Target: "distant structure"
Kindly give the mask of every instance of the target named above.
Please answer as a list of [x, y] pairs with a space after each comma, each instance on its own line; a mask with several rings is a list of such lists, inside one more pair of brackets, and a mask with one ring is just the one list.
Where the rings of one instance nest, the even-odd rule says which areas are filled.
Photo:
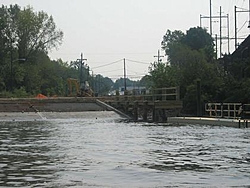
[[238, 59], [249, 58], [250, 56], [250, 34], [238, 47], [231, 55], [231, 59]]
[[238, 47], [232, 54], [226, 55], [225, 54], [223, 58], [218, 59], [219, 63], [220, 63], [224, 66], [224, 70], [227, 71], [228, 67], [234, 61], [243, 61], [245, 59], [250, 58], [250, 35], [238, 46]]
[[[139, 86], [135, 87], [137, 86], [128, 86], [127, 85], [126, 90], [128, 93], [129, 94], [137, 95], [141, 95], [146, 94], [146, 87]], [[119, 87], [119, 93], [120, 95], [124, 95], [125, 88], [123, 87]]]

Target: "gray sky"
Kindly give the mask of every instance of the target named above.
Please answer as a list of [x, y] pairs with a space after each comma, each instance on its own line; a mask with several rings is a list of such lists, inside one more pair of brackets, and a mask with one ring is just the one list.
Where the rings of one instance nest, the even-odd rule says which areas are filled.
[[[58, 50], [54, 50], [49, 53], [51, 59], [56, 59], [61, 58], [65, 61], [72, 61], [80, 58], [80, 52], [84, 53], [84, 58], [88, 58], [87, 63], [93, 71], [94, 74], [101, 74], [116, 79], [123, 76], [123, 58], [129, 59], [126, 62], [126, 68], [128, 76], [132, 79], [139, 79], [148, 72], [148, 68], [150, 63], [158, 59], [154, 57], [161, 46], [162, 38], [167, 29], [174, 30], [181, 30], [184, 32], [190, 28], [195, 27], [200, 25], [200, 14], [209, 16], [209, 0], [0, 0], [4, 5], [17, 4], [23, 7], [31, 4], [35, 11], [44, 11], [53, 17], [56, 24], [64, 33], [64, 38], [63, 43]], [[230, 26], [230, 37], [234, 37], [234, 6], [249, 9], [249, 0], [212, 0], [212, 7], [213, 15], [219, 15], [219, 7], [222, 6], [223, 15], [229, 14]], [[249, 18], [248, 13], [238, 13], [238, 22], [239, 36], [247, 36], [249, 32], [247, 28]], [[219, 34], [219, 20], [215, 19], [213, 25], [213, 34]], [[222, 35], [227, 36], [227, 29], [223, 28], [228, 25], [224, 18]], [[209, 19], [202, 19], [202, 27], [209, 27]], [[227, 51], [227, 43], [223, 40], [223, 53]], [[232, 53], [234, 42], [232, 40], [229, 45]], [[102, 66], [108, 64], [121, 60], [108, 66]], [[162, 51], [160, 55], [165, 55]]]

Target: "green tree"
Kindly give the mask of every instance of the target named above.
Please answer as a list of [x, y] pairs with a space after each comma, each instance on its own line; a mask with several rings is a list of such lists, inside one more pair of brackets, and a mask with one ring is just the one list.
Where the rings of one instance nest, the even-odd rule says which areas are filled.
[[149, 88], [153, 87], [154, 84], [152, 80], [150, 75], [145, 75], [145, 76], [141, 78], [139, 85], [142, 86]]
[[[8, 47], [8, 51], [18, 49], [18, 58], [28, 58], [31, 54], [37, 50], [47, 52], [61, 44], [63, 36], [63, 32], [57, 29], [52, 16], [50, 16], [46, 13], [42, 11], [38, 12], [34, 12], [32, 8], [28, 6], [22, 10], [18, 5], [11, 5], [8, 7], [3, 5], [0, 9], [0, 42], [5, 45], [0, 48]], [[1, 54], [3, 51], [1, 48]]]
[[173, 87], [179, 85], [179, 81], [177, 74], [178, 76], [178, 70], [176, 67], [172, 66], [170, 66], [165, 63], [159, 62], [161, 63], [153, 62], [149, 68], [150, 78], [153, 84], [153, 87], [158, 88], [169, 87]]
[[90, 80], [91, 82], [92, 88], [96, 94], [97, 92], [98, 94], [99, 95], [108, 95], [108, 94], [111, 90], [114, 83], [113, 82], [110, 78], [106, 77], [103, 77], [103, 76], [99, 74], [97, 75]]
[[[63, 32], [57, 29], [52, 17], [47, 15], [44, 11], [36, 12], [35, 13], [31, 7], [27, 7], [22, 9], [17, 5], [11, 5], [8, 7], [3, 5], [0, 8], [0, 63], [1, 66], [0, 71], [2, 73], [0, 77], [0, 88], [4, 90], [10, 90], [13, 88], [20, 88], [26, 85], [25, 89], [29, 92], [37, 91], [39, 87], [39, 82], [42, 78], [39, 74], [40, 68], [37, 63], [44, 63], [51, 61], [47, 58], [40, 58], [41, 53], [47, 56], [47, 52], [61, 44], [63, 36]], [[30, 83], [32, 85], [28, 85], [26, 82]], [[18, 60], [22, 58], [22, 62]]]
[[[124, 78], [120, 78], [116, 80], [113, 87], [114, 90], [119, 90], [120, 87], [123, 87], [124, 89], [125, 85]], [[138, 81], [134, 81], [129, 79], [130, 78], [126, 78], [126, 87], [130, 87], [137, 86], [139, 85]]]
[[208, 31], [207, 30], [200, 27], [193, 27], [195, 28], [190, 28], [186, 33], [186, 35], [182, 38], [182, 42], [187, 45], [193, 50], [198, 50], [203, 49], [207, 47], [212, 48], [213, 50], [214, 46], [214, 41], [210, 34], [206, 32]]
[[174, 54], [176, 50], [174, 49], [176, 48], [180, 45], [177, 44], [181, 43], [182, 40], [185, 35], [182, 31], [177, 30], [173, 31], [167, 30], [166, 34], [163, 37], [163, 41], [161, 42], [162, 48], [165, 52], [165, 53], [168, 57], [168, 61], [173, 63], [176, 61], [171, 58], [175, 57]]
[[215, 58], [216, 56], [214, 48], [214, 41], [210, 34], [208, 33], [206, 29], [199, 27], [195, 27], [189, 29], [186, 34], [183, 38], [183, 43], [190, 47], [193, 50], [203, 51], [206, 56], [208, 62], [212, 62]]
[[184, 111], [189, 113], [191, 112], [195, 113], [196, 106], [196, 81], [200, 79], [202, 90], [202, 99], [205, 101], [209, 101], [213, 99], [218, 99], [222, 96], [219, 89], [223, 84], [222, 78], [220, 76], [220, 72], [222, 72], [222, 68], [218, 65], [215, 64], [214, 47], [213, 40], [206, 30], [199, 27], [191, 28], [185, 34], [180, 31], [173, 31], [172, 33], [169, 29], [163, 37], [162, 46], [168, 58], [168, 63], [153, 63], [149, 69], [150, 77], [154, 87], [163, 87], [180, 86], [181, 90], [181, 97], [184, 103]]
[[171, 32], [169, 29], [163, 37], [162, 45], [162, 49], [165, 50], [165, 54], [168, 56], [168, 60], [171, 64], [172, 65], [180, 65], [186, 62], [183, 58], [178, 55], [185, 53], [188, 49], [203, 52], [206, 56], [206, 60], [209, 62], [215, 59], [215, 55], [213, 39], [207, 32], [206, 29], [204, 29], [200, 27], [193, 27], [195, 28], [190, 28], [185, 34], [179, 30]]

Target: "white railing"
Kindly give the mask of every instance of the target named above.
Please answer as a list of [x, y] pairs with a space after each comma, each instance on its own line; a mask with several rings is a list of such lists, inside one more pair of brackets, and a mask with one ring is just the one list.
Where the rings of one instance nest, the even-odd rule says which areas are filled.
[[242, 109], [243, 108], [241, 103], [206, 103], [205, 106], [205, 110], [208, 116], [211, 117], [228, 118], [239, 119], [237, 118], [241, 117]]

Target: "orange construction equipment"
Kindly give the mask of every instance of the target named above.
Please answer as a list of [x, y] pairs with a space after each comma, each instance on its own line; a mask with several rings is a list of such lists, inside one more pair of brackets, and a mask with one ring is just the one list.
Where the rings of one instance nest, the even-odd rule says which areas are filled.
[[[78, 80], [77, 79], [69, 78], [67, 80], [69, 96], [73, 96], [73, 92], [74, 93], [76, 93], [77, 97], [80, 93], [80, 85]], [[75, 92], [74, 91], [75, 89]]]

